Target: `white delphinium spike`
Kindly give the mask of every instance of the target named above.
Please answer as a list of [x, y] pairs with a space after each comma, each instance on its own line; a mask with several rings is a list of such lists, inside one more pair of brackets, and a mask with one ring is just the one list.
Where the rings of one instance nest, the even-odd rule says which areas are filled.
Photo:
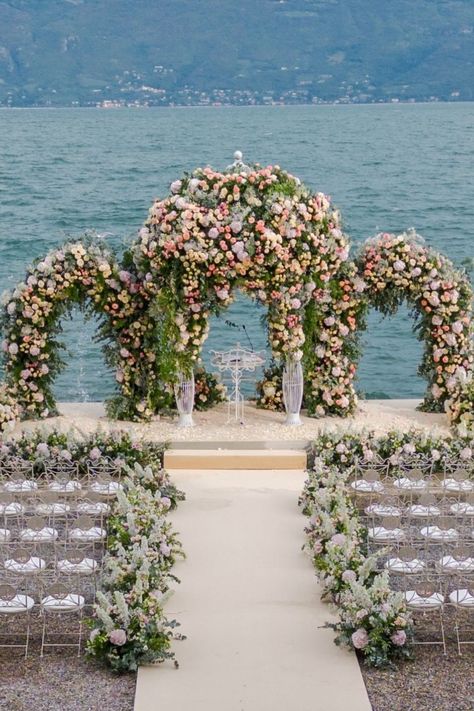
[[119, 615], [124, 627], [128, 627], [130, 619], [129, 609], [123, 593], [119, 591], [114, 591], [114, 600], [118, 610]]

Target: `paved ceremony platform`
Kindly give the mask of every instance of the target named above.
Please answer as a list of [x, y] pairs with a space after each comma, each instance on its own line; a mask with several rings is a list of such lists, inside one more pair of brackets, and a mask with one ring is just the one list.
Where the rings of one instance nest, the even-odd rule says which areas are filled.
[[370, 711], [371, 707], [355, 655], [336, 647], [333, 642], [333, 631], [321, 627], [333, 617], [329, 606], [321, 602], [318, 586], [310, 561], [302, 551], [304, 520], [296, 505], [305, 477], [303, 470], [178, 470], [170, 470], [174, 482], [186, 492], [187, 498], [171, 516], [188, 558], [176, 566], [175, 572], [182, 581], [167, 605], [167, 615], [178, 618], [188, 639], [173, 645], [181, 667], [177, 671], [170, 665], [139, 668], [134, 711], [344, 711]]
[[230, 446], [234, 450], [241, 448], [250, 450], [303, 449], [316, 438], [320, 431], [326, 429], [370, 429], [380, 433], [393, 429], [406, 430], [412, 428], [435, 430], [447, 433], [449, 429], [446, 415], [420, 412], [416, 409], [419, 400], [362, 400], [355, 415], [349, 418], [329, 417], [317, 419], [306, 417], [303, 411], [301, 426], [286, 426], [284, 413], [257, 409], [253, 403], [246, 403], [244, 424], [227, 420], [227, 405], [223, 403], [208, 411], [192, 413], [195, 425], [191, 428], [179, 428], [175, 418], [170, 417], [154, 418], [150, 423], [138, 423], [111, 420], [106, 417], [104, 404], [96, 402], [57, 403], [61, 415], [45, 420], [26, 421], [19, 424], [14, 431], [31, 430], [39, 427], [56, 428], [66, 431], [72, 428], [79, 434], [91, 432], [100, 427], [106, 430], [126, 430], [133, 434], [152, 441], [169, 443], [174, 450], [197, 449], [205, 448], [223, 451]]

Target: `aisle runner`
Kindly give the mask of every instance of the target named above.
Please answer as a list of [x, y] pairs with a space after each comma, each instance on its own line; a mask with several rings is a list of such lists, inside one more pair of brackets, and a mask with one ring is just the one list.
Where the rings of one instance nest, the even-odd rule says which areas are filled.
[[168, 612], [179, 620], [188, 639], [174, 645], [181, 666], [178, 671], [168, 666], [141, 668], [138, 677], [135, 711], [315, 711], [370, 711], [370, 706], [355, 656], [334, 647], [332, 631], [318, 628], [330, 617], [329, 609], [319, 601], [317, 585], [309, 560], [302, 552], [304, 519], [297, 509], [297, 499], [305, 478], [303, 471], [172, 471], [174, 482], [186, 491], [187, 499], [174, 515], [174, 525], [180, 533], [188, 559], [175, 568], [182, 582], [168, 606]]

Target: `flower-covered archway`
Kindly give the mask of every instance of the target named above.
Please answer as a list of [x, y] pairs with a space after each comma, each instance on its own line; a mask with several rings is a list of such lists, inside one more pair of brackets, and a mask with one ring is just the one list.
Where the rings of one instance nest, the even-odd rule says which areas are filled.
[[459, 385], [467, 380], [474, 367], [472, 308], [473, 295], [469, 279], [463, 271], [456, 269], [450, 260], [427, 246], [419, 235], [412, 231], [398, 236], [385, 233], [367, 241], [357, 261], [358, 272], [364, 283], [364, 297], [366, 304], [374, 307], [384, 314], [394, 314], [402, 302], [406, 302], [413, 310], [415, 321], [415, 330], [420, 340], [424, 342], [424, 353], [418, 372], [428, 381], [428, 387], [421, 410], [442, 412], [451, 406], [451, 399], [461, 399], [463, 390]]
[[325, 194], [312, 194], [298, 179], [277, 167], [247, 167], [237, 162], [226, 174], [203, 168], [172, 183], [170, 196], [153, 204], [146, 223], [120, 262], [106, 247], [88, 239], [69, 243], [32, 265], [22, 283], [6, 297], [2, 318], [7, 384], [0, 392], [0, 429], [21, 410], [22, 417], [46, 417], [56, 411], [51, 384], [63, 365], [58, 340], [62, 317], [75, 303], [98, 315], [107, 363], [114, 369], [118, 393], [108, 404], [109, 416], [139, 421], [173, 405], [173, 386], [179, 374], [197, 372], [197, 404], [202, 410], [223, 398], [216, 379], [199, 366], [201, 349], [207, 334], [210, 315], [222, 313], [239, 289], [266, 305], [269, 343], [274, 361], [260, 386], [258, 404], [266, 408], [281, 408], [281, 375], [284, 362], [302, 362], [304, 370], [304, 404], [310, 416], [350, 415], [358, 403], [354, 385], [359, 349], [359, 334], [369, 307], [374, 306], [384, 313], [393, 313], [404, 300], [415, 310], [417, 334], [426, 344], [420, 371], [430, 384], [423, 408], [438, 411], [447, 408], [455, 422], [469, 422], [473, 399], [472, 292], [467, 276], [411, 233], [398, 236], [383, 234], [367, 242], [355, 261], [349, 261], [349, 242], [341, 230], [339, 215]]
[[[76, 305], [84, 308], [89, 315], [97, 314], [109, 344], [105, 346], [109, 359], [115, 360], [121, 337], [127, 339], [126, 324], [137, 310], [141, 302], [129, 274], [120, 269], [115, 258], [108, 249], [86, 238], [82, 241], [71, 242], [51, 252], [29, 268], [24, 281], [5, 297], [5, 304], [2, 316], [3, 348], [5, 354], [7, 398], [9, 402], [15, 401], [22, 411], [24, 417], [47, 417], [57, 413], [52, 386], [57, 375], [65, 365], [61, 353], [64, 347], [58, 339], [62, 329], [60, 320]], [[116, 338], [110, 339], [113, 332]]]
[[300, 360], [303, 356], [305, 309], [314, 294], [325, 290], [348, 256], [348, 243], [339, 226], [339, 215], [331, 206], [329, 199], [321, 193], [313, 195], [295, 178], [278, 167], [225, 174], [206, 168], [172, 183], [172, 195], [153, 204], [139, 240], [132, 250], [134, 266], [159, 316], [161, 349], [157, 355], [157, 367], [162, 381], [173, 380], [179, 372], [188, 372], [199, 359], [201, 348], [208, 332], [208, 319], [213, 314], [218, 314], [230, 304], [237, 289], [247, 292], [268, 308], [269, 344], [274, 357], [279, 360], [290, 358]]

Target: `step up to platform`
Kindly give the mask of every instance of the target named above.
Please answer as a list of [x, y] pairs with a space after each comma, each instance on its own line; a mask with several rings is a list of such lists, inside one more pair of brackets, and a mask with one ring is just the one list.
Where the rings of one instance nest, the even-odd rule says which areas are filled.
[[215, 469], [238, 470], [280, 470], [284, 469], [295, 470], [305, 469], [307, 464], [307, 454], [305, 449], [292, 448], [288, 449], [242, 448], [171, 448], [164, 453], [164, 466], [168, 469], [183, 469], [190, 470], [194, 469], [209, 470]]

